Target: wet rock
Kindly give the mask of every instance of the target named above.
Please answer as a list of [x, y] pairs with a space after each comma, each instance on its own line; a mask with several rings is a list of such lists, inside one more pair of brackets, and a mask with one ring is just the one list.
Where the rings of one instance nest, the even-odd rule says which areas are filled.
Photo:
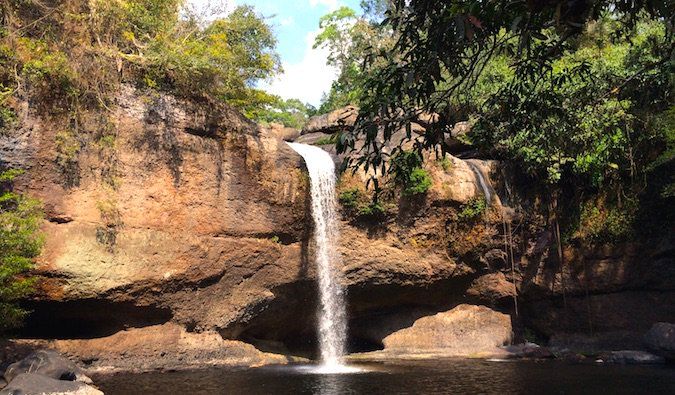
[[[582, 286], [577, 294], [573, 294], [578, 278], [586, 275], [581, 261], [573, 261], [568, 267], [577, 266], [576, 272], [566, 275], [565, 283], [568, 290], [566, 304], [560, 303], [562, 295], [556, 292], [557, 298], [548, 298], [523, 284], [518, 288], [531, 296], [523, 307], [523, 311], [528, 317], [528, 326], [543, 335], [551, 338], [566, 334], [578, 334], [580, 342], [584, 336], [591, 341], [587, 333], [594, 333], [595, 350], [615, 350], [640, 349], [644, 346], [642, 338], [655, 322], [666, 322], [675, 316], [675, 292], [647, 290], [626, 290], [595, 294], [584, 295]], [[619, 261], [610, 261], [602, 265], [613, 265], [614, 274], [607, 273], [606, 281], [618, 274], [626, 279], [629, 268]], [[606, 270], [590, 261], [586, 261], [585, 266], [594, 270]], [[589, 281], [589, 287], [599, 287], [594, 279]], [[642, 274], [636, 270], [633, 278], [637, 281]], [[546, 276], [538, 274], [535, 281], [543, 281]], [[645, 262], [643, 270], [647, 270], [649, 263]], [[614, 289], [614, 286], [607, 285], [607, 289]], [[597, 272], [594, 278], [603, 276]]]
[[665, 363], [665, 358], [644, 351], [630, 350], [622, 350], [620, 351], [614, 351], [600, 354], [598, 361], [609, 363], [626, 364], [661, 364]]
[[504, 347], [504, 350], [509, 353], [509, 357], [519, 359], [548, 359], [555, 358], [555, 355], [548, 349], [546, 347], [542, 347], [534, 343], [528, 343], [513, 345]]
[[321, 146], [322, 148], [329, 143], [332, 135], [327, 133], [319, 132], [314, 132], [316, 133], [306, 134], [301, 136], [296, 139], [295, 142], [304, 144], [315, 145]]
[[[428, 161], [429, 163], [425, 167], [429, 172], [432, 178], [433, 183], [427, 195], [430, 200], [436, 202], [454, 202], [464, 204], [474, 198], [482, 195], [482, 190], [479, 182], [475, 174], [467, 162], [451, 155], [446, 155], [444, 164], [440, 166], [432, 163], [436, 162], [431, 157]], [[490, 162], [484, 161], [486, 167], [493, 166], [495, 162]]]
[[86, 375], [84, 371], [67, 359], [63, 357], [57, 352], [53, 350], [39, 350], [29, 355], [23, 359], [9, 366], [4, 373], [4, 377], [7, 382], [12, 382], [16, 376], [26, 373], [33, 373], [48, 377], [57, 380], [76, 381], [91, 384], [92, 380]]
[[89, 385], [80, 382], [59, 380], [36, 373], [22, 373], [15, 377], [5, 388], [0, 391], [0, 395], [46, 395], [50, 394], [69, 395], [103, 395], [103, 392]]
[[596, 355], [604, 351], [615, 351], [624, 350], [627, 348], [641, 349], [639, 339], [633, 332], [621, 331], [614, 331], [612, 332], [602, 332], [592, 335], [580, 333], [557, 333], [550, 337], [548, 345], [551, 349], [561, 353], [567, 353], [571, 352], [589, 355]]
[[661, 322], [653, 325], [649, 331], [645, 335], [643, 340], [645, 344], [650, 350], [670, 360], [675, 360], [675, 324], [669, 323]]

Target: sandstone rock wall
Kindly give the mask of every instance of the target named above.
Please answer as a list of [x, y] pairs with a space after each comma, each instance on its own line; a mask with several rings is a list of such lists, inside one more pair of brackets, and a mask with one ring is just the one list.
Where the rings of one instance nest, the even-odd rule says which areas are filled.
[[[87, 133], [63, 136], [64, 125], [42, 116], [25, 102], [19, 128], [0, 138], [0, 163], [26, 169], [16, 188], [44, 200], [48, 220], [44, 227], [47, 243], [39, 261], [40, 291], [30, 305], [33, 310], [25, 334], [66, 338], [108, 336], [128, 328], [168, 326], [181, 331], [217, 333], [227, 339], [242, 339], [268, 349], [311, 350], [315, 329], [316, 299], [306, 176], [302, 160], [282, 140], [296, 138], [295, 132], [281, 128], [260, 129], [226, 106], [182, 100], [125, 86], [119, 93], [110, 118], [103, 122], [93, 119]], [[376, 218], [357, 218], [345, 210], [341, 246], [349, 307], [352, 347], [357, 350], [382, 348], [387, 337], [421, 319], [466, 303], [483, 304], [512, 315], [520, 334], [524, 325], [547, 338], [561, 332], [643, 331], [653, 323], [673, 317], [672, 243], [649, 249], [639, 246], [590, 251], [569, 247], [562, 270], [555, 262], [551, 239], [531, 203], [511, 191], [503, 166], [496, 161], [462, 159], [450, 155], [442, 162], [430, 156], [424, 165], [434, 184], [425, 196], [396, 197], [386, 215]], [[317, 120], [297, 141], [330, 134], [353, 123], [352, 112], [342, 112]], [[476, 169], [486, 178], [492, 199], [484, 215], [469, 219], [463, 211], [468, 204], [484, 194]], [[357, 173], [353, 180], [343, 176], [341, 186], [360, 185], [367, 174]], [[504, 245], [506, 222], [512, 224], [512, 251]], [[64, 143], [76, 153], [64, 159]], [[334, 144], [321, 146], [334, 154]], [[513, 296], [518, 298], [519, 308], [517, 316]]]
[[[246, 321], [256, 308], [264, 309], [265, 302], [275, 297], [273, 288], [308, 276], [309, 269], [301, 252], [307, 239], [307, 181], [301, 159], [281, 140], [263, 134], [257, 127], [229, 108], [210, 108], [159, 94], [145, 94], [126, 86], [118, 95], [113, 110], [111, 140], [105, 148], [93, 133], [75, 136], [79, 148], [68, 175], [59, 167], [58, 144], [61, 127], [26, 108], [24, 126], [3, 143], [3, 162], [27, 169], [17, 188], [43, 200], [49, 221], [45, 225], [46, 244], [37, 269], [42, 278], [41, 289], [28, 329], [45, 327], [45, 320], [55, 320], [53, 330], [63, 325], [64, 337], [72, 329], [83, 335], [101, 330], [111, 332], [121, 327], [172, 320], [194, 329], [227, 328]], [[117, 322], [116, 327], [106, 328], [110, 322]]]

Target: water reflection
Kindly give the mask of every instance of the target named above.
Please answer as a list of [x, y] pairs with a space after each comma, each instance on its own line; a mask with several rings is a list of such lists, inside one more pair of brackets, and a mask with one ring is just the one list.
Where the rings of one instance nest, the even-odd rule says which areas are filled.
[[331, 395], [342, 394], [347, 393], [347, 389], [343, 380], [343, 378], [338, 375], [320, 375], [317, 384], [318, 384], [318, 388], [315, 387], [313, 392], [317, 394], [324, 395]]
[[675, 394], [675, 368], [671, 366], [648, 366], [574, 365], [561, 362], [493, 362], [477, 360], [442, 360], [438, 361], [421, 361], [367, 365], [368, 369], [358, 373], [336, 374], [319, 374], [311, 369], [317, 366], [296, 366], [233, 370], [224, 369], [131, 375], [103, 376], [95, 377], [95, 381], [107, 395], [202, 394], [313, 394], [327, 395], [342, 394], [500, 394], [576, 394], [580, 393], [643, 394]]

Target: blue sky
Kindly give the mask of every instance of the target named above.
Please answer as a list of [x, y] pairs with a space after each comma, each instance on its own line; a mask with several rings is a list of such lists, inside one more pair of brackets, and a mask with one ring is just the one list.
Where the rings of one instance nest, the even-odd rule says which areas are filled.
[[232, 9], [238, 5], [247, 4], [254, 6], [258, 13], [268, 18], [268, 22], [273, 28], [278, 40], [277, 49], [281, 57], [284, 73], [273, 80], [261, 83], [261, 87], [284, 98], [297, 98], [305, 102], [318, 106], [323, 93], [328, 91], [332, 82], [336, 77], [337, 71], [325, 64], [327, 54], [323, 49], [312, 49], [312, 45], [319, 28], [319, 20], [321, 16], [344, 5], [359, 10], [359, 0], [298, 0], [294, 1], [286, 0], [187, 0], [197, 7], [202, 7], [206, 4], [217, 5], [225, 4], [228, 9]]

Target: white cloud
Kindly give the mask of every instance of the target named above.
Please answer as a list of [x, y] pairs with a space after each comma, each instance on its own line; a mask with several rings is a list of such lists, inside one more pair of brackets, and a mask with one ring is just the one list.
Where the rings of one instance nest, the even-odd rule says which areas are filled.
[[332, 83], [337, 77], [338, 71], [336, 68], [327, 66], [326, 61], [328, 55], [328, 51], [324, 49], [313, 49], [312, 46], [318, 31], [308, 33], [305, 40], [306, 49], [303, 59], [296, 63], [283, 62], [284, 73], [269, 83], [262, 84], [261, 88], [265, 89], [272, 93], [280, 96], [285, 99], [296, 98], [313, 105], [318, 106], [323, 93], [329, 91]]
[[330, 10], [328, 11], [333, 11], [337, 9], [340, 4], [339, 5], [339, 0], [309, 0], [310, 6], [315, 7], [318, 5], [322, 5], [328, 8]]

